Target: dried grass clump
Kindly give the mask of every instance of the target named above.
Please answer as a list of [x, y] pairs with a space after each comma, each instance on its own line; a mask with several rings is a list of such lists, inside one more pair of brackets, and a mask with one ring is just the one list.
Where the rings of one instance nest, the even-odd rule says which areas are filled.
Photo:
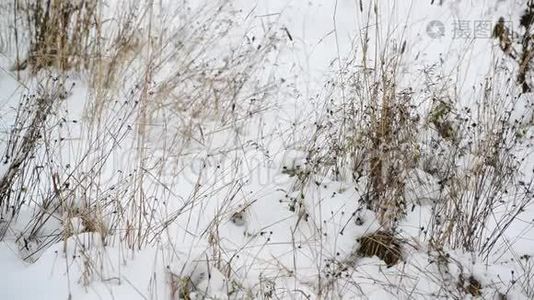
[[[16, 215], [24, 202], [24, 198], [31, 189], [39, 189], [38, 181], [32, 181], [35, 174], [43, 168], [31, 163], [37, 150], [42, 145], [46, 135], [47, 126], [47, 121], [61, 100], [65, 99], [68, 93], [63, 84], [55, 78], [48, 78], [47, 82], [42, 84], [34, 94], [23, 96], [17, 109], [15, 123], [11, 131], [4, 149], [2, 161], [6, 168], [6, 170], [0, 180], [0, 217], [8, 220]], [[47, 207], [45, 202], [42, 207]], [[4, 236], [0, 236], [0, 241], [3, 237]]]
[[16, 3], [15, 12], [20, 16], [19, 20], [15, 19], [16, 26], [20, 20], [21, 27], [20, 31], [24, 31], [29, 37], [29, 47], [26, 59], [22, 61], [17, 61], [15, 68], [19, 70], [28, 68], [34, 73], [45, 68], [54, 67], [60, 70], [80, 69], [88, 68], [92, 58], [95, 45], [98, 44], [96, 40], [99, 29], [98, 0], [91, 0], [75, 2], [59, 0], [25, 0]]
[[[384, 64], [388, 66], [387, 70], [379, 71], [361, 68], [356, 61], [348, 61], [341, 76], [326, 87], [328, 94], [318, 101], [324, 103], [320, 109], [326, 113], [317, 120], [314, 134], [308, 143], [306, 163], [295, 176], [298, 181], [307, 181], [316, 174], [320, 176], [331, 176], [335, 180], [353, 180], [357, 185], [363, 177], [366, 183], [362, 204], [376, 213], [382, 227], [389, 232], [393, 230], [406, 212], [406, 203], [404, 195], [408, 174], [417, 164], [419, 150], [417, 142], [418, 132], [422, 124], [420, 117], [415, 109], [413, 96], [414, 92], [410, 88], [401, 90], [397, 86], [397, 67], [400, 62], [400, 58], [384, 58]], [[351, 87], [342, 94], [341, 86]]]
[[481, 296], [481, 292], [482, 286], [480, 282], [472, 275], [470, 275], [467, 279], [461, 274], [459, 277], [458, 286], [459, 290], [463, 292], [465, 294], [469, 294], [475, 297]]
[[363, 237], [359, 239], [360, 246], [357, 252], [358, 255], [364, 257], [371, 257], [376, 256], [385, 262], [388, 267], [390, 267], [398, 263], [402, 258], [401, 245], [401, 241], [397, 238], [391, 233], [383, 231], [379, 231], [372, 234]]
[[189, 276], [180, 276], [173, 273], [169, 271], [170, 289], [170, 299], [176, 300], [180, 299], [187, 300], [191, 300], [191, 292], [194, 291], [194, 286], [192, 281]]
[[513, 31], [516, 29], [507, 27], [505, 20], [502, 16], [493, 29], [493, 36], [499, 43], [499, 45], [504, 54], [516, 62], [518, 66], [516, 77], [517, 84], [520, 85], [523, 93], [527, 93], [532, 91], [532, 84], [528, 78], [530, 77], [532, 60], [534, 59], [534, 42], [532, 34], [532, 27], [534, 24], [534, 1], [525, 1], [525, 8], [520, 18], [520, 34], [517, 34]]

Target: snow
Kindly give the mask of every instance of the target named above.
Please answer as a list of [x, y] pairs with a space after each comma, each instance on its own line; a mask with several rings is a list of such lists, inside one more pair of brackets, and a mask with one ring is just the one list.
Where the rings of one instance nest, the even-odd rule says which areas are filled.
[[[443, 199], [438, 177], [416, 167], [407, 175], [406, 198], [408, 202], [407, 216], [399, 224], [399, 236], [407, 243], [403, 249], [403, 262], [389, 268], [377, 257], [353, 257], [359, 238], [381, 229], [377, 215], [358, 202], [365, 196], [366, 177], [357, 183], [314, 174], [306, 185], [298, 186], [293, 171], [304, 168], [308, 154], [301, 142], [313, 133], [314, 122], [322, 113], [319, 95], [328, 94], [324, 82], [336, 77], [347, 59], [362, 56], [360, 48], [369, 0], [360, 12], [359, 1], [339, 0], [274, 0], [264, 1], [234, 0], [232, 17], [239, 27], [215, 49], [208, 49], [207, 59], [239, 43], [245, 32], [261, 35], [268, 22], [276, 20], [278, 35], [283, 40], [279, 56], [267, 59], [274, 64], [260, 68], [257, 83], [274, 78], [285, 92], [275, 92], [266, 110], [242, 120], [214, 117], [205, 121], [173, 119], [164, 108], [147, 127], [148, 138], [139, 144], [134, 131], [116, 126], [92, 127], [84, 110], [91, 97], [89, 85], [82, 76], [72, 75], [68, 82], [75, 84], [62, 107], [67, 110], [71, 123], [57, 132], [71, 141], [68, 148], [55, 149], [54, 155], [72, 166], [101, 167], [98, 179], [87, 175], [87, 193], [104, 201], [122, 201], [136, 205], [138, 200], [126, 185], [144, 175], [145, 204], [140, 204], [151, 216], [138, 216], [142, 224], [156, 224], [146, 234], [143, 245], [137, 240], [118, 242], [127, 235], [125, 220], [108, 240], [95, 232], [88, 232], [82, 209], [85, 195], [78, 195], [72, 200], [81, 210], [75, 214], [54, 216], [39, 232], [40, 236], [22, 247], [20, 238], [38, 209], [35, 202], [23, 209], [0, 244], [0, 299], [180, 299], [172, 288], [186, 283], [192, 299], [257, 298], [305, 299], [326, 298], [354, 299], [427, 299], [451, 297], [443, 287], [455, 290], [458, 276], [473, 276], [482, 284], [482, 298], [497, 298], [500, 292], [510, 299], [528, 299], [527, 267], [533, 264], [523, 257], [534, 257], [533, 202], [509, 226], [488, 259], [456, 249], [443, 249], [449, 256], [444, 264], [436, 263], [426, 240], [432, 217], [432, 204]], [[492, 39], [454, 40], [451, 34], [454, 20], [495, 20], [502, 15], [512, 18], [520, 11], [518, 1], [446, 1], [442, 7], [427, 1], [377, 1], [382, 15], [377, 28], [372, 20], [371, 34], [396, 40], [390, 44], [371, 44], [369, 53], [400, 50], [387, 48], [407, 41], [400, 86], [414, 86], [418, 97], [427, 98], [431, 93], [423, 89], [426, 79], [423, 70], [431, 68], [435, 74], [451, 75], [455, 82], [438, 81], [450, 95], [469, 105], [481, 97], [479, 84], [499, 62], [513, 69], [512, 62], [502, 61]], [[0, 73], [0, 141], [6, 141], [20, 96], [29, 91], [9, 68], [9, 59], [2, 59]], [[133, 103], [123, 104], [124, 95], [119, 95], [101, 123], [119, 116], [134, 124]], [[522, 116], [532, 102], [531, 95], [523, 95], [517, 102], [504, 104], [518, 107], [511, 116], [529, 129], [531, 116]], [[440, 39], [429, 38], [425, 31], [430, 19], [446, 23], [445, 36]], [[507, 204], [496, 210], [487, 225], [488, 232], [501, 225], [496, 223], [507, 211]], [[136, 151], [148, 144], [149, 157], [140, 171]], [[187, 134], [173, 135], [185, 124], [193, 124], [190, 144], [182, 140]], [[530, 176], [534, 160], [525, 147], [524, 177]], [[155, 82], [166, 81], [175, 70], [167, 65], [157, 74]], [[139, 93], [125, 75], [122, 93]], [[54, 238], [65, 226], [70, 228], [69, 236]], [[107, 161], [99, 161], [96, 153], [111, 152]], [[109, 139], [107, 132], [114, 132], [121, 140]], [[432, 158], [434, 149], [420, 149]], [[253, 112], [258, 106], [249, 104]], [[446, 277], [440, 268], [447, 268]], [[89, 210], [105, 209], [91, 206]]]

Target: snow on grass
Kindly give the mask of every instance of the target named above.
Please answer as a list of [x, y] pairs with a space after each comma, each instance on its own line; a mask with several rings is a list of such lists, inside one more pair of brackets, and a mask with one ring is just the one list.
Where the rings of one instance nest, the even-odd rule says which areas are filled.
[[[456, 203], [472, 210], [478, 189], [468, 186], [459, 194], [443, 188], [446, 176], [435, 170], [444, 159], [437, 151], [449, 154], [456, 145], [443, 139], [436, 148], [436, 134], [426, 126], [416, 133], [422, 142], [417, 149], [423, 162], [407, 171], [405, 183], [406, 214], [398, 223], [395, 234], [401, 245], [400, 262], [389, 267], [378, 255], [360, 256], [361, 240], [383, 229], [379, 216], [366, 205], [371, 179], [366, 175], [354, 181], [344, 174], [326, 174], [314, 167], [308, 142], [321, 132], [316, 128], [325, 119], [324, 107], [335, 107], [354, 87], [332, 85], [349, 72], [344, 63], [353, 60], [351, 67], [361, 71], [362, 46], [368, 46], [369, 68], [380, 69], [381, 58], [403, 56], [397, 75], [398, 92], [410, 87], [423, 123], [433, 106], [428, 99], [445, 95], [465, 106], [487, 105], [482, 82], [502, 65], [504, 77], [513, 74], [514, 64], [502, 56], [492, 39], [453, 39], [455, 21], [497, 20], [501, 15], [517, 19], [521, 7], [518, 1], [483, 2], [445, 1], [444, 6], [417, 1], [376, 1], [378, 16], [368, 17], [376, 8], [357, 1], [239, 1], [217, 10], [219, 2], [208, 6], [176, 7], [166, 2], [153, 24], [161, 38], [139, 48], [125, 70], [116, 74], [117, 93], [111, 89], [95, 90], [84, 74], [72, 74], [64, 81], [69, 93], [46, 123], [56, 144], [39, 143], [34, 155], [40, 159], [31, 170], [40, 170], [39, 163], [51, 167], [25, 195], [32, 202], [23, 204], [16, 217], [0, 224], [0, 233], [6, 230], [0, 249], [4, 277], [0, 277], [0, 299], [224, 299], [259, 298], [308, 299], [321, 298], [418, 299], [479, 297], [486, 298], [529, 299], [534, 293], [531, 258], [534, 254], [533, 203], [528, 204], [531, 193], [521, 194], [514, 180], [509, 189], [494, 192], [503, 203], [493, 206], [482, 231], [496, 243], [489, 252], [466, 251], [432, 239], [439, 228], [440, 205], [450, 199], [472, 199]], [[1, 139], [5, 144], [15, 120], [19, 100], [26, 94], [39, 95], [29, 73], [22, 71], [22, 80], [9, 68], [14, 59], [2, 59], [0, 78]], [[511, 120], [525, 128], [526, 140], [515, 154], [523, 158], [517, 180], [530, 181], [533, 160], [529, 151], [531, 115], [530, 94], [512, 100], [510, 87], [492, 94], [493, 106], [510, 110]], [[454, 162], [458, 182], [476, 175], [473, 167], [484, 162], [484, 153], [467, 153]], [[445, 24], [444, 37], [433, 40], [425, 28], [432, 19]], [[477, 141], [482, 139], [459, 125], [454, 129]], [[327, 135], [317, 142], [327, 152], [331, 136]], [[491, 182], [481, 180], [482, 191], [490, 190]], [[138, 35], [146, 34], [145, 21]], [[163, 13], [178, 8], [177, 15]], [[513, 215], [512, 223], [502, 222]], [[328, 170], [332, 163], [322, 161]], [[372, 42], [364, 42], [367, 33]]]

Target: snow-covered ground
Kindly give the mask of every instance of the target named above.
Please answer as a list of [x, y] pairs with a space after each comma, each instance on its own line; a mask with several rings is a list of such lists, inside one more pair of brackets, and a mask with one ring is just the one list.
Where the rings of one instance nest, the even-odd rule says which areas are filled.
[[[195, 17], [201, 22], [212, 6], [193, 3], [191, 10], [174, 19], [154, 21], [154, 27], [167, 29], [184, 57], [171, 58], [155, 73], [147, 91], [137, 87], [143, 63], [134, 62], [132, 69], [121, 78], [119, 91], [105, 107], [99, 122], [91, 122], [88, 113], [94, 93], [85, 73], [71, 73], [65, 84], [69, 93], [51, 119], [51, 140], [60, 140], [59, 146], [44, 147], [35, 154], [60, 182], [83, 187], [86, 193], [68, 189], [58, 197], [78, 207], [90, 199], [89, 211], [102, 213], [102, 224], [89, 224], [81, 209], [72, 215], [62, 205], [55, 211], [43, 204], [56, 192], [56, 178], [41, 179], [16, 217], [10, 220], [0, 247], [0, 299], [343, 299], [423, 299], [446, 298], [527, 299], [534, 297], [534, 223], [534, 202], [528, 192], [518, 200], [516, 181], [531, 182], [534, 159], [530, 150], [531, 138], [532, 95], [526, 94], [514, 99], [514, 80], [506, 81], [517, 67], [485, 32], [475, 31], [480, 37], [460, 38], [459, 20], [469, 28], [486, 20], [493, 25], [501, 16], [518, 22], [524, 3], [515, 0], [441, 1], [276, 0], [233, 0], [222, 19], [234, 22], [220, 40], [213, 44], [195, 36]], [[402, 261], [390, 267], [379, 258], [357, 255], [362, 237], [383, 229], [377, 214], [363, 204], [369, 180], [365, 175], [357, 182], [346, 176], [337, 177], [318, 172], [303, 182], [295, 170], [307, 168], [309, 144], [319, 123], [326, 120], [332, 97], [349, 97], [351, 86], [333, 86], [350, 76], [348, 64], [352, 59], [358, 67], [366, 54], [373, 68], [381, 68], [379, 57], [403, 57], [398, 68], [397, 91], [412, 90], [414, 110], [426, 114], [438, 89], [467, 107], [494, 107], [502, 96], [502, 108], [517, 102], [510, 116], [524, 127], [526, 137], [513, 153], [523, 159], [509, 190], [495, 189], [504, 201], [488, 216], [482, 237], [496, 229], [495, 244], [487, 254], [451, 246], [435, 247], [429, 237], [436, 218], [435, 201], [445, 201], [439, 177], [416, 165], [408, 172], [403, 198], [408, 202], [406, 215], [398, 222], [396, 233], [402, 244]], [[14, 59], [8, 50], [0, 59], [0, 141], [7, 146], [22, 95], [36, 93], [40, 84], [25, 71], [20, 80], [11, 68]], [[207, 70], [208, 75], [180, 69], [188, 58], [196, 55], [210, 67], [233, 63], [253, 51], [271, 47], [249, 64], [237, 64], [237, 71], [253, 79], [236, 95], [224, 89], [229, 84]], [[221, 109], [223, 115], [203, 114], [203, 101], [195, 79], [207, 77], [216, 91], [208, 97], [236, 97], [230, 108]], [[439, 161], [439, 147], [432, 148], [430, 133], [418, 132], [421, 160]], [[165, 98], [157, 108], [146, 114], [138, 114], [137, 100], [152, 94]], [[484, 93], [488, 76], [503, 84], [495, 93]], [[476, 153], [468, 153], [457, 164], [468, 165], [479, 158]], [[29, 228], [37, 216], [49, 218], [40, 229]], [[501, 223], [505, 215], [518, 212], [511, 224]], [[182, 5], [163, 1], [169, 11]], [[196, 43], [210, 46], [197, 54]], [[477, 198], [475, 190], [466, 192], [465, 197]], [[189, 104], [188, 99], [198, 97], [200, 104]], [[179, 87], [167, 92], [165, 88], [172, 85]], [[192, 75], [186, 79], [178, 78], [180, 74]], [[465, 292], [479, 284], [475, 292]]]

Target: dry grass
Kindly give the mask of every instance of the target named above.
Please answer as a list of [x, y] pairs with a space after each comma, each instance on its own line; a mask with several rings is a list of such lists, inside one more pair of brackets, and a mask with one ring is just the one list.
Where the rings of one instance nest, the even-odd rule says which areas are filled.
[[[31, 78], [40, 88], [28, 85], [28, 94], [20, 101], [4, 157], [9, 170], [0, 180], [2, 217], [1, 238], [16, 241], [23, 259], [33, 263], [51, 245], [63, 241], [65, 254], [74, 248], [81, 253], [82, 284], [88, 285], [95, 279], [107, 281], [102, 271], [108, 258], [105, 250], [108, 246], [121, 248], [121, 259], [126, 260], [129, 253], [162, 244], [175, 243], [166, 235], [176, 219], [192, 214], [213, 191], [198, 184], [187, 198], [178, 197], [174, 191], [177, 182], [164, 181], [165, 176], [177, 178], [186, 171], [180, 166], [187, 147], [205, 144], [213, 130], [228, 130], [238, 137], [246, 122], [270, 106], [270, 93], [278, 88], [272, 79], [261, 75], [268, 60], [276, 61], [280, 45], [278, 26], [268, 23], [260, 32], [236, 32], [242, 36], [237, 44], [227, 43], [237, 35], [231, 18], [235, 15], [227, 1], [212, 2], [186, 14], [166, 14], [165, 7], [132, 1], [119, 1], [123, 8], [110, 16], [101, 10], [103, 3], [97, 0], [82, 2], [84, 6], [73, 6], [70, 2], [29, 0], [24, 2], [16, 1], [15, 18], [17, 39], [10, 40], [17, 57], [22, 56], [14, 66], [21, 78]], [[231, 261], [225, 261], [217, 251], [222, 247], [215, 237], [212, 241], [213, 266], [230, 278], [233, 274]], [[169, 283], [172, 298], [188, 299], [189, 290], [173, 274]], [[71, 99], [70, 91], [78, 75], [88, 92], [85, 99]], [[72, 113], [72, 101], [84, 108], [82, 113]], [[18, 216], [21, 209], [30, 212], [31, 218], [23, 219]], [[216, 232], [218, 221], [207, 232]], [[197, 180], [201, 181], [210, 175], [200, 174]], [[91, 236], [89, 242], [79, 237]], [[68, 78], [75, 73], [74, 80]]]
[[[79, 70], [88, 68], [92, 61], [95, 47], [93, 43], [99, 39], [98, 34], [101, 20], [99, 20], [98, 1], [94, 0], [84, 1], [77, 3], [55, 0], [20, 0], [14, 2], [14, 18], [16, 22], [14, 29], [18, 37], [18, 31], [26, 33], [29, 37], [28, 52], [25, 59], [18, 60], [15, 65], [15, 69], [19, 71], [28, 68], [34, 73], [44, 68], [56, 68], [63, 71], [73, 69]], [[16, 39], [17, 53], [21, 42]]]
[[[8, 170], [0, 180], [0, 210], [5, 223], [0, 224], [0, 239], [12, 233], [25, 259], [33, 262], [47, 246], [63, 240], [65, 249], [73, 242], [84, 251], [84, 284], [101, 275], [106, 254], [95, 245], [120, 247], [122, 259], [143, 248], [165, 244], [170, 248], [168, 256], [179, 260], [184, 254], [175, 250], [180, 242], [171, 233], [171, 226], [180, 219], [186, 219], [185, 234], [200, 223], [198, 214], [208, 212], [208, 200], [221, 199], [212, 220], [197, 236], [206, 242], [206, 264], [220, 272], [233, 285], [229, 293], [269, 298], [278, 296], [277, 277], [260, 277], [258, 285], [248, 291], [239, 281], [246, 272], [235, 267], [236, 257], [247, 250], [248, 244], [228, 256], [220, 230], [226, 221], [246, 229], [251, 205], [236, 167], [243, 163], [237, 154], [231, 166], [223, 171], [233, 179], [230, 184], [215, 182], [204, 165], [191, 184], [191, 194], [183, 196], [176, 181], [184, 176], [184, 157], [207, 151], [215, 133], [226, 130], [235, 151], [245, 151], [244, 131], [255, 129], [256, 116], [271, 109], [280, 82], [263, 75], [269, 66], [276, 65], [287, 30], [280, 32], [278, 23], [264, 23], [260, 31], [235, 32], [234, 13], [226, 1], [216, 1], [189, 13], [177, 12], [165, 14], [167, 8], [151, 2], [119, 1], [124, 8], [108, 16], [102, 9], [102, 2], [95, 0], [76, 6], [66, 1], [15, 0], [13, 19], [15, 32], [0, 35], [0, 51], [16, 52], [16, 70], [38, 82], [38, 88], [31, 87], [20, 101], [3, 159]], [[409, 207], [404, 195], [411, 172], [418, 168], [439, 179], [440, 197], [432, 201], [432, 218], [426, 241], [432, 250], [460, 249], [489, 256], [505, 230], [531, 202], [531, 184], [517, 179], [522, 159], [515, 152], [526, 145], [525, 129], [509, 116], [520, 107], [516, 98], [502, 96], [516, 93], [498, 75], [487, 81], [477, 103], [467, 111], [434, 82], [428, 82], [425, 100], [416, 99], [414, 88], [399, 89], [405, 43], [389, 41], [383, 51], [376, 51], [372, 58], [368, 37], [371, 33], [368, 25], [361, 38], [362, 58], [339, 59], [337, 77], [326, 84], [322, 94], [315, 99], [319, 103], [313, 131], [298, 141], [297, 149], [307, 152], [305, 164], [282, 170], [294, 180], [293, 191], [299, 196], [289, 197], [289, 209], [296, 221], [291, 231], [293, 240], [301, 228], [310, 229], [319, 243], [324, 243], [321, 227], [308, 221], [315, 207], [307, 204], [304, 197], [326, 177], [339, 181], [353, 181], [362, 198], [353, 200], [376, 212], [381, 229], [360, 238], [359, 257], [379, 257], [389, 268], [403, 261], [404, 242], [394, 234]], [[325, 269], [320, 261], [316, 287], [319, 295], [334, 295], [342, 276], [350, 277], [354, 271], [336, 258]], [[81, 74], [88, 91], [81, 120], [69, 114], [70, 74]], [[167, 273], [171, 299], [189, 299], [196, 288], [189, 274]], [[481, 296], [482, 285], [474, 276], [458, 278], [457, 293]], [[31, 208], [32, 214], [21, 230], [11, 227], [22, 208]], [[504, 210], [495, 230], [489, 233], [486, 226], [496, 210]], [[296, 278], [299, 274], [275, 261], [282, 277]], [[99, 240], [87, 243], [76, 240], [83, 232]], [[236, 47], [228, 46], [228, 41], [237, 35], [242, 37]], [[252, 241], [265, 233], [243, 233]], [[322, 283], [321, 273], [326, 269], [329, 279]], [[297, 256], [295, 241], [287, 247]], [[324, 245], [320, 244], [317, 256], [323, 258]], [[525, 279], [524, 286], [531, 291], [531, 279]]]
[[[319, 109], [325, 113], [316, 121], [315, 131], [306, 144], [307, 164], [296, 173], [299, 184], [296, 188], [301, 187], [315, 175], [328, 176], [335, 180], [352, 180], [358, 184], [362, 178], [368, 179], [362, 204], [375, 211], [385, 230], [393, 230], [400, 219], [404, 216], [407, 206], [404, 196], [404, 192], [408, 173], [417, 163], [419, 156], [416, 133], [422, 126], [421, 118], [415, 109], [413, 93], [410, 89], [397, 91], [396, 70], [401, 61], [400, 53], [389, 60], [385, 57], [381, 64], [385, 66], [383, 70], [365, 69], [356, 60], [350, 60], [344, 65], [342, 75], [333, 83], [328, 85], [326, 95], [318, 102], [323, 104]], [[344, 92], [340, 90], [342, 86], [359, 87]]]
[[[34, 178], [35, 174], [31, 169], [36, 166], [30, 162], [35, 157], [37, 150], [45, 141], [47, 133], [47, 122], [56, 107], [58, 107], [59, 103], [67, 97], [67, 90], [63, 83], [55, 78], [48, 78], [46, 82], [38, 88], [37, 93], [32, 95], [24, 95], [17, 109], [14, 127], [10, 134], [3, 158], [3, 164], [7, 165], [7, 169], [0, 181], [0, 206], [2, 213], [2, 218], [10, 220], [17, 215], [24, 201], [25, 195], [31, 192], [31, 189], [37, 189], [39, 180]], [[45, 201], [41, 204], [46, 211], [49, 202]]]
[[458, 287], [463, 293], [468, 294], [469, 294], [474, 297], [478, 297], [481, 296], [481, 291], [482, 287], [480, 283], [477, 279], [471, 275], [466, 280], [461, 274], [458, 283]]
[[170, 299], [174, 299], [179, 300], [177, 299], [190, 300], [191, 298], [191, 292], [194, 288], [192, 283], [190, 277], [186, 276], [181, 277], [176, 275], [172, 273], [169, 273], [170, 283]]
[[362, 257], [371, 257], [376, 256], [385, 262], [388, 267], [392, 267], [398, 263], [402, 260], [402, 256], [401, 241], [392, 234], [387, 232], [380, 231], [361, 237], [359, 240], [360, 246], [357, 251], [357, 254]]

